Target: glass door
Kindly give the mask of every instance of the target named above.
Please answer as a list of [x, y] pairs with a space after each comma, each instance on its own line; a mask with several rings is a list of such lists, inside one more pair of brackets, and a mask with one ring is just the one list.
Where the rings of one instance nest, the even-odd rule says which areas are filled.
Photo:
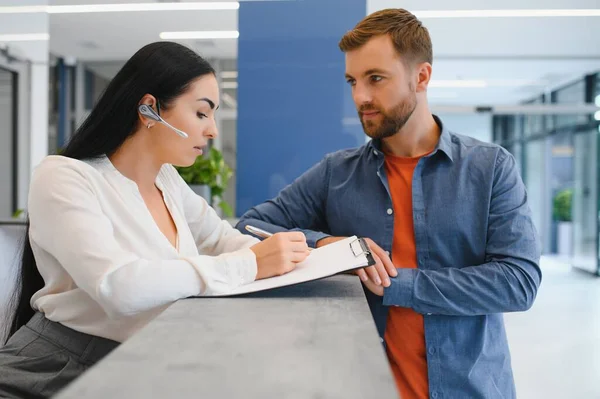
[[598, 173], [597, 167], [598, 159], [597, 151], [598, 141], [598, 134], [596, 130], [576, 134], [574, 140], [575, 145], [574, 160], [575, 174], [572, 205], [573, 227], [573, 266], [580, 268], [593, 273], [597, 272], [597, 222], [598, 218], [597, 211], [598, 195], [597, 191]]

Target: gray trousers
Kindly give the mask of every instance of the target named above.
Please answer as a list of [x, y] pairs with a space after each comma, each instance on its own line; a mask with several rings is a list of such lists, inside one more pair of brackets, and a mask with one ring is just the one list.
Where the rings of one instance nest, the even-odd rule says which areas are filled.
[[38, 312], [34, 315], [30, 321], [13, 335], [4, 347], [0, 348], [0, 398], [49, 398], [63, 388], [119, 345], [117, 342], [75, 331], [58, 323], [46, 319], [43, 314]]

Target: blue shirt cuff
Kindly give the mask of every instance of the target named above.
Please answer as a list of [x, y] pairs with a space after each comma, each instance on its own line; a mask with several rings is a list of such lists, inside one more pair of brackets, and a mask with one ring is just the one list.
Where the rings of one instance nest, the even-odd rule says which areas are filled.
[[415, 277], [418, 272], [418, 269], [402, 269], [397, 269], [398, 273], [397, 277], [390, 278], [391, 284], [389, 287], [384, 288], [383, 303], [386, 306], [398, 306], [408, 308], [413, 308], [413, 301], [414, 283]]
[[293, 229], [289, 231], [298, 231], [302, 232], [306, 236], [307, 244], [308, 246], [312, 248], [316, 248], [316, 243], [320, 240], [324, 238], [330, 237], [331, 235], [324, 233], [311, 230], [297, 229]]

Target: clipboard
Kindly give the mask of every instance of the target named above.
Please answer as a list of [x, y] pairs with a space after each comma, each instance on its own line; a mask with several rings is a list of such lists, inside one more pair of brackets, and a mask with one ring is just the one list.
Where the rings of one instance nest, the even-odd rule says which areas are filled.
[[202, 297], [228, 297], [263, 291], [282, 287], [295, 285], [325, 278], [338, 274], [374, 265], [375, 261], [365, 239], [353, 236], [313, 250], [304, 261], [297, 264], [295, 269], [288, 273], [283, 275], [255, 281], [238, 287], [228, 292], [208, 294]]
[[353, 253], [356, 258], [362, 255], [365, 255], [368, 263], [367, 266], [362, 267], [373, 266], [376, 262], [374, 259], [366, 241], [362, 238], [357, 238], [350, 242], [350, 246]]

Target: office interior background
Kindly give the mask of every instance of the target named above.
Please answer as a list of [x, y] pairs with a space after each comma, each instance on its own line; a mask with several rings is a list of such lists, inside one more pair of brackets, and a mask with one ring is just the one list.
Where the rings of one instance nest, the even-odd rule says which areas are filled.
[[[452, 131], [504, 146], [515, 156], [528, 192], [528, 199], [543, 246], [544, 281], [534, 308], [525, 314], [506, 315], [519, 398], [599, 398], [600, 348], [600, 235], [600, 141], [600, 4], [595, 0], [461, 1], [323, 0], [252, 2], [209, 2], [225, 9], [183, 10], [180, 2], [109, 1], [133, 7], [111, 11], [93, 8], [108, 3], [95, 0], [18, 1], [0, 0], [0, 219], [10, 221], [18, 210], [25, 209], [30, 171], [46, 155], [56, 153], [74, 133], [112, 77], [134, 52], [149, 42], [168, 39], [186, 44], [210, 60], [216, 70], [221, 89], [221, 108], [217, 114], [220, 136], [211, 144], [234, 172], [222, 196], [237, 217], [254, 205], [272, 197], [327, 153], [338, 149], [362, 145], [365, 140], [344, 76], [344, 59], [336, 44], [341, 36], [367, 14], [387, 7], [402, 7], [414, 12], [430, 31], [434, 48], [433, 78], [427, 93], [432, 109]], [[2, 267], [8, 270], [13, 259], [16, 237], [9, 222], [2, 229]]]

